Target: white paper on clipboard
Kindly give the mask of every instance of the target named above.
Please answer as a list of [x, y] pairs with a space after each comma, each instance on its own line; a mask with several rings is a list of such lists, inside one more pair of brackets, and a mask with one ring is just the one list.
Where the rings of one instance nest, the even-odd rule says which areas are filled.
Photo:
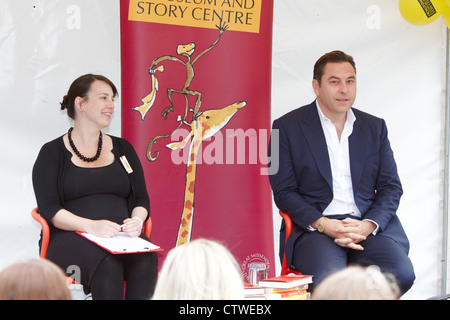
[[145, 252], [158, 251], [162, 250], [160, 247], [146, 240], [139, 237], [129, 237], [125, 232], [119, 232], [116, 236], [109, 238], [105, 238], [97, 236], [83, 232], [77, 232], [78, 234], [95, 243], [106, 250], [114, 254], [121, 254], [134, 253]]

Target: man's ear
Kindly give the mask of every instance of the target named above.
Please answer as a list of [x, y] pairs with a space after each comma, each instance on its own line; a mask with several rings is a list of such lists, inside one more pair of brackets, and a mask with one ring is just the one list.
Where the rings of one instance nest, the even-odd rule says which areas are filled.
[[313, 79], [312, 84], [313, 89], [316, 95], [317, 96], [319, 92], [318, 93], [320, 86], [319, 82], [315, 79]]

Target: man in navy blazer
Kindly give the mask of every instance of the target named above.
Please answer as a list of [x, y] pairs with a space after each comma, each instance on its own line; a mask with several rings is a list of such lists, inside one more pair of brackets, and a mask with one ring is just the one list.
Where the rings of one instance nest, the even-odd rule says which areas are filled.
[[313, 86], [317, 99], [312, 103], [292, 111], [274, 121], [270, 145], [271, 159], [278, 156], [272, 153], [277, 150], [279, 154], [277, 171], [269, 175], [276, 205], [280, 210], [289, 214], [293, 222], [293, 230], [285, 245], [285, 226], [283, 221], [280, 232], [280, 259], [285, 252], [289, 267], [314, 276], [314, 287], [330, 274], [351, 264], [376, 265], [383, 271], [396, 277], [401, 293], [406, 292], [413, 284], [415, 277], [413, 267], [408, 257], [409, 243], [396, 212], [403, 192], [388, 137], [385, 121], [351, 107], [356, 97], [356, 68], [352, 57], [340, 51], [333, 51], [322, 56], [314, 66]]

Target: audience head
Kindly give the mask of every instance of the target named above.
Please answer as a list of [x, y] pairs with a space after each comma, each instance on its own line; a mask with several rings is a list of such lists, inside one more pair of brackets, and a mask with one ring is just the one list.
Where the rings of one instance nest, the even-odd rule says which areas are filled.
[[32, 259], [21, 262], [17, 262], [8, 266], [0, 272], [0, 300], [71, 300], [71, 295], [67, 283], [65, 274], [58, 266], [49, 260], [41, 259]]
[[176, 247], [169, 252], [164, 262], [154, 293], [153, 299], [194, 300], [203, 300], [207, 299], [214, 300], [243, 299], [243, 278], [238, 264], [233, 256], [226, 247], [219, 243], [214, 241], [203, 239], [198, 239], [183, 245]]
[[377, 266], [362, 267], [360, 266], [350, 266], [329, 276], [320, 283], [314, 290], [311, 297], [312, 300], [392, 300], [399, 299], [400, 291], [395, 281], [387, 274], [383, 274]]

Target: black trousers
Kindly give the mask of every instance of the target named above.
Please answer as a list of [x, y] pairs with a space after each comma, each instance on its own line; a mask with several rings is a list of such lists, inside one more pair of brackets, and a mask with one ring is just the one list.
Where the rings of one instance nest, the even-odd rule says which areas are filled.
[[101, 263], [97, 269], [92, 279], [90, 287], [93, 300], [146, 300], [152, 297], [156, 285], [158, 270], [158, 257], [154, 251], [149, 253], [121, 254], [107, 256]]

